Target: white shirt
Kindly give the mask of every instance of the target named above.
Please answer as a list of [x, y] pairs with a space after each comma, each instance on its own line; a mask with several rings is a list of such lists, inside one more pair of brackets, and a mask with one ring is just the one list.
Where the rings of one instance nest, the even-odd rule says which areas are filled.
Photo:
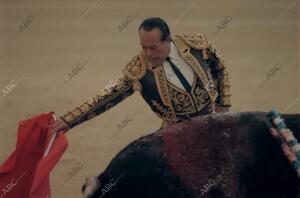
[[[192, 87], [193, 84], [194, 78], [194, 72], [190, 65], [187, 64], [179, 54], [179, 53], [174, 43], [172, 41], [169, 55], [171, 62], [173, 62], [184, 76]], [[163, 63], [163, 68], [166, 74], [166, 77], [169, 82], [184, 90], [186, 90], [180, 81], [178, 77], [177, 77], [168, 61], [165, 60]]]

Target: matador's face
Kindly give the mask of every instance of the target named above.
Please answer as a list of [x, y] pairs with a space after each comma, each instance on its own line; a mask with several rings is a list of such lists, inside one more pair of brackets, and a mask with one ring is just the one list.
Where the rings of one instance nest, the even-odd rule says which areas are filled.
[[147, 31], [143, 29], [139, 30], [140, 44], [145, 55], [151, 64], [155, 66], [161, 65], [166, 59], [170, 51], [170, 41], [161, 41], [161, 33], [159, 29], [155, 28], [150, 31]]

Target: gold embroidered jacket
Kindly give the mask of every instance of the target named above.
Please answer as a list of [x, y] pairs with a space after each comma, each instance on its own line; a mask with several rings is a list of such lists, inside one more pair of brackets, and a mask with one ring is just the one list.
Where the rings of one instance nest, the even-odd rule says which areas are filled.
[[71, 128], [100, 114], [106, 111], [137, 91], [139, 91], [144, 99], [155, 114], [163, 120], [162, 128], [171, 125], [185, 117], [211, 113], [215, 104], [227, 107], [231, 107], [230, 96], [230, 87], [228, 75], [224, 64], [216, 54], [216, 50], [212, 48], [210, 43], [206, 39], [205, 35], [188, 33], [190, 34], [177, 35], [172, 40], [175, 44], [181, 57], [194, 69], [194, 80], [191, 93], [186, 92], [167, 81], [162, 65], [154, 67], [149, 63], [143, 53], [135, 56], [126, 66], [123, 70], [124, 75], [120, 78], [112, 85], [106, 88], [99, 94], [62, 116], [61, 117], [68, 125]]

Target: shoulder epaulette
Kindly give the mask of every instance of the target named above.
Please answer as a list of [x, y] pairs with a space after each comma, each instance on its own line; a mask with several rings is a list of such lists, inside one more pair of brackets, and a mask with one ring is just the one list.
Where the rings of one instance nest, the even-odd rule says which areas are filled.
[[186, 33], [182, 34], [184, 35], [176, 35], [180, 38], [190, 47], [195, 49], [200, 50], [206, 49], [211, 47], [211, 45], [208, 41], [206, 36], [204, 34]]
[[146, 71], [146, 66], [141, 59], [140, 55], [137, 55], [132, 58], [132, 59], [126, 66], [123, 70], [124, 73], [129, 79], [134, 80], [139, 80], [145, 75]]

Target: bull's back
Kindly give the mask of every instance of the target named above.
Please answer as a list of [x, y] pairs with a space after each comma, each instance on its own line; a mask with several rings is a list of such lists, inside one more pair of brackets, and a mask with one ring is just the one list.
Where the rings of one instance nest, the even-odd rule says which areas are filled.
[[[281, 150], [269, 133], [264, 122], [267, 113], [261, 112], [230, 113], [201, 116], [178, 124], [141, 138], [130, 144], [115, 157], [107, 168], [99, 177], [102, 186], [97, 194], [109, 197], [209, 197], [295, 197], [300, 192], [296, 189], [300, 187], [299, 180], [283, 154]], [[283, 115], [287, 126], [294, 132], [296, 137], [300, 139], [300, 114], [295, 115]], [[107, 191], [105, 185], [111, 183], [112, 179], [116, 179], [121, 175], [123, 176]]]

